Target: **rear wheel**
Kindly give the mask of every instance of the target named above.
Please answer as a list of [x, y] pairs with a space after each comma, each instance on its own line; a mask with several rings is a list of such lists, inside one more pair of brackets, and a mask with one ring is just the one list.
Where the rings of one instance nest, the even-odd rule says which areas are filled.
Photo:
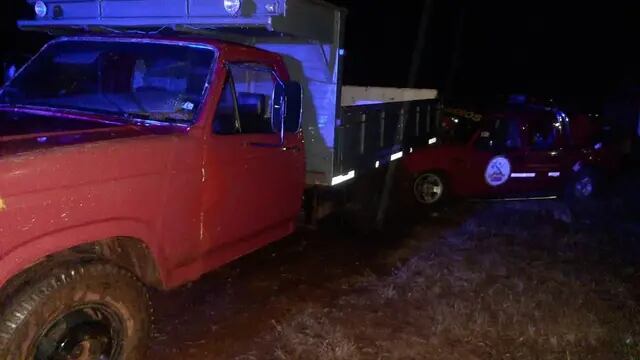
[[598, 189], [597, 188], [597, 179], [594, 171], [587, 169], [583, 169], [577, 174], [571, 184], [569, 189], [571, 197], [578, 200], [586, 200], [592, 198]]
[[97, 360], [116, 359], [144, 359], [150, 331], [151, 319], [148, 295], [144, 286], [130, 273], [113, 265], [101, 263], [88, 263], [57, 269], [17, 293], [2, 311], [0, 317], [0, 359], [33, 359], [37, 360], [54, 359], [93, 359]]
[[441, 174], [434, 172], [427, 172], [417, 177], [413, 184], [413, 191], [415, 199], [420, 203], [425, 205], [434, 206], [440, 204], [444, 199], [446, 192], [445, 182], [443, 177]]

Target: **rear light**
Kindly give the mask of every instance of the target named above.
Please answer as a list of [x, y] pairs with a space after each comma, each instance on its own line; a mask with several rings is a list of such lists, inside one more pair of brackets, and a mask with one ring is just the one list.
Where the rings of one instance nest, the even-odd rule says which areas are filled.
[[34, 4], [34, 8], [36, 16], [40, 18], [45, 17], [48, 11], [46, 4], [43, 1], [39, 0]]

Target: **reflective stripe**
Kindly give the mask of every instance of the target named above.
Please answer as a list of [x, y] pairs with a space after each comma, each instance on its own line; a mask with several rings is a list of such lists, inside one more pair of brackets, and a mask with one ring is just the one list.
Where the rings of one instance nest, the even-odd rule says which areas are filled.
[[536, 174], [534, 173], [513, 173], [512, 172], [511, 177], [516, 178], [532, 178], [536, 176]]
[[559, 172], [549, 172], [548, 175], [550, 177], [559, 177], [561, 173]]
[[348, 173], [349, 174], [337, 176], [332, 179], [332, 181], [331, 185], [333, 186], [344, 182], [354, 178], [355, 176], [355, 170], [353, 170]]
[[390, 160], [393, 161], [399, 159], [403, 157], [403, 153], [402, 151], [391, 155]]

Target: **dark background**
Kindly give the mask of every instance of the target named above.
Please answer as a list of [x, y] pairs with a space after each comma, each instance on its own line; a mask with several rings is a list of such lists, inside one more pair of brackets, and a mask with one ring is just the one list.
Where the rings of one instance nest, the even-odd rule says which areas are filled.
[[[434, 0], [426, 36], [426, 45], [422, 56], [420, 70], [415, 80], [418, 87], [438, 88], [455, 97], [484, 97], [517, 92], [540, 96], [555, 97], [590, 107], [596, 106], [607, 96], [620, 89], [636, 83], [639, 78], [639, 65], [640, 5], [622, 1], [595, 2], [553, 1], [488, 1]], [[348, 9], [346, 40], [347, 53], [344, 77], [346, 84], [389, 86], [406, 86], [414, 46], [424, 1], [330, 0], [335, 4]], [[30, 17], [33, 10], [22, 0], [4, 0], [1, 7], [3, 41], [0, 50], [3, 59], [23, 53], [28, 54], [37, 50], [47, 38], [41, 34], [19, 32], [14, 23], [20, 17]]]

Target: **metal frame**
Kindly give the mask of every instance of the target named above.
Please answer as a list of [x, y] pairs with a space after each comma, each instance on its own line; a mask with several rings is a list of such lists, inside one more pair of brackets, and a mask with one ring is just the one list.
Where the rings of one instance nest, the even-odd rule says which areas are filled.
[[417, 148], [429, 145], [429, 140], [436, 136], [438, 129], [438, 121], [440, 106], [439, 100], [435, 99], [351, 106], [344, 107], [342, 111], [342, 123], [336, 129], [335, 165], [334, 170], [339, 174], [346, 174], [353, 170], [357, 173], [362, 173], [374, 168], [382, 166], [399, 159], [406, 154]]

